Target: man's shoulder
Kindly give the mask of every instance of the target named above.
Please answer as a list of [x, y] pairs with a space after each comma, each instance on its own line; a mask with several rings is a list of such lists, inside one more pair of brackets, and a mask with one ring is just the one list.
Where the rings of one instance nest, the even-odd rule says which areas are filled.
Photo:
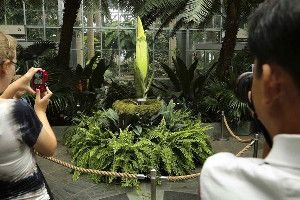
[[237, 170], [248, 171], [252, 169], [250, 168], [255, 168], [260, 166], [260, 165], [264, 163], [263, 159], [252, 158], [238, 157], [231, 153], [223, 152], [222, 153], [218, 153], [208, 158], [204, 164], [202, 171], [204, 173], [208, 171], [215, 171], [215, 170], [219, 172], [229, 173], [232, 171], [236, 172]]

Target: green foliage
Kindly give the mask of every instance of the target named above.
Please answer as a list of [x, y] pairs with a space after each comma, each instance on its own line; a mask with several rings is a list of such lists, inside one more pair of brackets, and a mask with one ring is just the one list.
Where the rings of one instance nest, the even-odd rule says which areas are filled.
[[194, 117], [191, 117], [191, 113], [186, 111], [180, 110], [175, 110], [175, 104], [172, 99], [168, 104], [169, 105], [163, 104], [161, 109], [159, 113], [151, 118], [152, 121], [156, 121], [157, 117], [159, 119], [161, 119], [161, 116], [164, 120], [165, 126], [171, 131], [177, 131], [182, 129], [186, 127], [186, 123], [188, 119]]
[[[126, 49], [134, 49], [135, 47], [136, 39], [135, 32], [131, 30], [123, 29], [116, 31], [116, 29], [110, 29], [103, 32], [104, 48], [107, 49], [119, 49], [117, 48]], [[134, 19], [129, 19], [122, 22], [117, 21], [113, 21], [110, 23], [110, 27], [115, 28], [119, 26], [127, 26], [124, 24], [134, 24]], [[124, 56], [126, 60], [127, 59], [134, 55], [132, 51], [126, 51]]]
[[173, 58], [174, 68], [172, 68], [167, 65], [163, 63], [161, 65], [165, 71], [168, 75], [172, 84], [173, 84], [173, 88], [167, 87], [157, 81], [154, 83], [154, 87], [155, 87], [174, 96], [185, 99], [189, 101], [194, 101], [197, 94], [202, 91], [205, 85], [206, 80], [208, 79], [211, 74], [212, 70], [214, 69], [215, 65], [213, 65], [209, 68], [205, 70], [201, 70], [197, 69], [198, 65], [198, 58], [188, 67], [180, 57], [176, 55], [176, 58]]
[[204, 120], [209, 122], [214, 121], [221, 121], [221, 111], [224, 111], [226, 116], [229, 120], [232, 125], [236, 125], [243, 121], [249, 119], [249, 110], [246, 104], [240, 101], [236, 96], [232, 87], [228, 83], [224, 82], [216, 81], [210, 83], [206, 88], [206, 97], [200, 102], [200, 106], [202, 111], [202, 117]]
[[207, 85], [207, 81], [212, 78], [210, 77], [213, 75], [216, 64], [213, 64], [205, 68], [199, 66], [198, 61], [200, 60], [196, 59], [190, 66], [187, 66], [181, 58], [178, 56], [175, 58], [173, 58], [174, 68], [162, 63], [161, 65], [169, 77], [170, 81], [173, 85], [169, 85], [162, 81], [157, 80], [151, 85], [155, 88], [163, 92], [165, 97], [163, 98], [167, 99], [171, 98], [175, 100], [179, 106], [190, 109], [193, 116], [197, 116], [202, 110], [199, 109], [199, 101], [203, 101], [202, 97], [205, 97], [204, 92], [205, 94], [205, 86]]
[[[79, 113], [91, 114], [95, 106], [97, 93], [95, 91], [99, 88], [101, 88], [104, 82], [104, 74], [109, 67], [113, 65], [113, 63], [102, 58], [99, 53], [96, 53], [94, 57], [89, 61], [84, 69], [79, 64], [74, 71], [68, 68], [59, 68], [56, 64], [57, 60], [56, 53], [48, 52], [48, 54], [44, 55], [40, 61], [40, 66], [47, 70], [49, 75], [48, 86], [54, 93], [52, 97], [47, 111], [48, 117], [52, 125], [65, 125], [70, 123], [71, 119]], [[24, 60], [37, 59], [48, 49], [54, 45], [50, 42], [39, 42], [25, 49], [20, 49], [20, 58]], [[24, 97], [33, 105], [34, 103], [34, 98], [31, 94]]]
[[125, 99], [123, 100], [117, 100], [117, 101], [113, 103], [113, 108], [119, 115], [123, 123], [122, 127], [126, 127], [129, 125], [134, 126], [138, 125], [142, 125], [144, 126], [148, 124], [149, 124], [149, 120], [152, 116], [157, 114], [161, 108], [162, 106], [162, 101], [157, 99], [147, 99], [147, 101], [141, 103], [141, 104], [136, 101], [132, 99]]
[[18, 67], [20, 67], [20, 69], [18, 71], [19, 75], [20, 74], [26, 73], [27, 69], [27, 67], [26, 62], [29, 61], [31, 62], [38, 61], [39, 58], [47, 53], [51, 52], [50, 51], [50, 50], [54, 50], [56, 49], [56, 45], [54, 42], [48, 41], [38, 41], [25, 48], [20, 45], [17, 46], [17, 51]]
[[[164, 106], [161, 112], [161, 119], [158, 125], [145, 128], [137, 127], [132, 128], [128, 127], [123, 129], [110, 128], [113, 126], [118, 127], [120, 120], [115, 111], [111, 110], [97, 111], [90, 117], [83, 115], [76, 120], [75, 127], [64, 134], [65, 143], [71, 150], [73, 161], [77, 166], [108, 171], [124, 172], [138, 174], [142, 173], [147, 175], [153, 167], [162, 175], [184, 175], [189, 173], [204, 162], [206, 158], [212, 154], [212, 150], [208, 140], [208, 136], [204, 133], [209, 127], [202, 125], [198, 120], [194, 120], [187, 111], [175, 111], [171, 101], [168, 106]], [[121, 182], [124, 187], [133, 186], [138, 187], [139, 184], [137, 180], [123, 179], [112, 177], [108, 178], [94, 175], [89, 175], [93, 180], [97, 182], [103, 181], [108, 182]], [[175, 123], [180, 121], [182, 125], [177, 127]], [[77, 171], [73, 178], [78, 178], [79, 174]], [[152, 120], [158, 119], [154, 117]]]
[[239, 100], [236, 96], [234, 92], [236, 81], [239, 75], [244, 72], [251, 70], [251, 64], [253, 60], [246, 48], [245, 48], [244, 50], [237, 52], [233, 59], [232, 63], [233, 67], [230, 67], [228, 75], [224, 81], [220, 81], [216, 79], [215, 71], [213, 72], [214, 74], [208, 81], [206, 85], [200, 98], [199, 105], [201, 111], [202, 109], [202, 119], [208, 122], [221, 120], [221, 111], [224, 111], [227, 118], [231, 123], [233, 125], [238, 125], [240, 122], [245, 121], [250, 119], [249, 112], [247, 105]]
[[78, 64], [75, 70], [75, 77], [77, 81], [88, 80], [89, 85], [87, 89], [90, 91], [93, 91], [98, 88], [101, 88], [104, 82], [104, 75], [107, 69], [113, 65], [113, 63], [111, 59], [108, 63], [106, 59], [102, 58], [100, 53], [96, 52], [94, 56], [89, 60], [84, 68]]
[[102, 102], [99, 102], [100, 106], [101, 106], [106, 109], [111, 108], [113, 103], [117, 100], [133, 98], [135, 97], [135, 90], [133, 84], [130, 82], [125, 83], [113, 81], [108, 85], [107, 92]]
[[142, 19], [146, 27], [147, 27], [156, 21], [157, 17], [161, 19], [162, 23], [158, 31], [159, 32], [165, 27], [169, 25], [171, 22], [175, 22], [173, 26], [172, 35], [180, 28], [185, 25], [197, 24], [198, 25], [207, 22], [207, 20], [211, 18], [213, 14], [219, 12], [220, 8], [220, 1], [218, 0], [162, 0], [164, 1], [156, 0], [145, 1], [145, 2], [137, 11], [140, 16], [142, 16]]

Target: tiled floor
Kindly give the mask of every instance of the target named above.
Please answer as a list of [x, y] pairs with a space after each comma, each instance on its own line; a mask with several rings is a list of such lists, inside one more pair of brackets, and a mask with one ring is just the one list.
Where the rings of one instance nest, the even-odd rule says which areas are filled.
[[[141, 185], [141, 191], [138, 192], [133, 189], [126, 189], [119, 186], [121, 185], [99, 183], [95, 184], [85, 176], [80, 176], [79, 180], [75, 181], [72, 181], [72, 176], [70, 173], [71, 170], [43, 158], [37, 157], [38, 164], [43, 172], [49, 186], [56, 200], [101, 200], [99, 199], [108, 200], [150, 200], [150, 183], [144, 181]], [[169, 182], [163, 181], [161, 185], [157, 187], [157, 195], [156, 193], [157, 200], [179, 200], [184, 199], [193, 200], [197, 200], [197, 193], [198, 183], [197, 179], [193, 179], [181, 182]], [[231, 138], [227, 141], [212, 140], [212, 145], [215, 152], [225, 151], [235, 153], [237, 153], [247, 145], [237, 142], [235, 139]], [[56, 130], [58, 141], [58, 148], [55, 157], [61, 160], [68, 162], [70, 161], [70, 155], [66, 147], [61, 142], [61, 135], [60, 137], [61, 128], [56, 128]], [[243, 155], [252, 157], [253, 153], [253, 149], [251, 149]], [[261, 148], [259, 148], [259, 158], [261, 154]], [[260, 143], [259, 147], [261, 147]]]

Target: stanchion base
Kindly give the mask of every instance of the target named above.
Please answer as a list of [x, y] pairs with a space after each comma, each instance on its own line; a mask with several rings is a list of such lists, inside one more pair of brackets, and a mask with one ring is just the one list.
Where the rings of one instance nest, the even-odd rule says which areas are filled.
[[230, 139], [226, 138], [219, 138], [216, 140], [223, 141], [228, 141]]

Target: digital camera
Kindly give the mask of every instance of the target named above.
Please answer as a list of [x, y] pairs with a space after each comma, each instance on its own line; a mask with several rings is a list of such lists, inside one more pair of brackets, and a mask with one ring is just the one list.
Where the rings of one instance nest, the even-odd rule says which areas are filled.
[[248, 96], [250, 90], [251, 92], [253, 77], [253, 72], [245, 72], [239, 76], [236, 82], [235, 91], [236, 96], [243, 102], [247, 104], [252, 111], [254, 112], [253, 119], [254, 124], [256, 129], [263, 134], [264, 138], [265, 138], [266, 142], [271, 149], [273, 142], [271, 137], [267, 130], [260, 120], [257, 117], [254, 106], [250, 99], [253, 98]]
[[245, 72], [239, 76], [236, 82], [235, 91], [236, 96], [242, 101], [242, 102], [247, 103], [250, 108], [253, 108], [253, 106], [250, 100], [248, 95], [249, 91], [251, 91], [253, 76], [253, 72]]
[[33, 89], [34, 90], [39, 89], [41, 93], [46, 91], [47, 84], [48, 78], [48, 72], [45, 70], [41, 70], [37, 71], [34, 75], [31, 83], [31, 85]]

